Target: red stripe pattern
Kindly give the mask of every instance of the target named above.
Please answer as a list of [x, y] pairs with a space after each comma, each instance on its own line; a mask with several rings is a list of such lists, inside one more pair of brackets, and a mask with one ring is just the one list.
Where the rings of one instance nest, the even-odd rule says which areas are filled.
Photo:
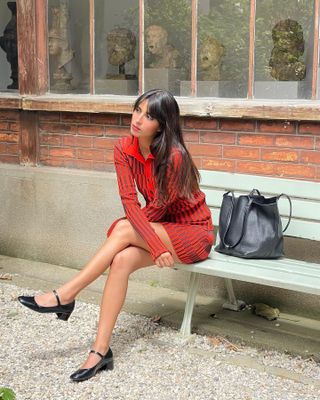
[[[114, 158], [120, 195], [126, 217], [147, 244], [151, 255], [154, 260], [163, 253], [169, 251], [152, 228], [150, 222], [157, 222], [163, 225], [168, 234], [179, 260], [184, 263], [192, 263], [207, 258], [214, 241], [211, 214], [206, 202], [204, 193], [200, 191], [195, 192], [192, 200], [179, 197], [176, 187], [177, 172], [181, 166], [182, 159], [180, 151], [172, 151], [172, 165], [168, 177], [169, 200], [164, 204], [159, 204], [156, 194], [155, 185], [155, 180], [153, 172], [154, 158], [151, 154], [145, 160], [139, 150], [138, 139], [134, 137], [126, 137], [119, 140], [114, 149]], [[142, 209], [138, 200], [137, 189], [144, 197], [146, 204]], [[118, 220], [112, 224], [108, 231], [109, 235]]]

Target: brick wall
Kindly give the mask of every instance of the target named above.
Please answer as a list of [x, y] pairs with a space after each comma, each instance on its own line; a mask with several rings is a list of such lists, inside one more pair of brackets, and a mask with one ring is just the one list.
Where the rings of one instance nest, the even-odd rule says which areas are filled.
[[20, 119], [18, 111], [10, 110], [0, 110], [0, 162], [5, 163], [10, 163], [19, 164], [20, 156], [19, 145]]
[[[257, 120], [216, 119], [184, 117], [182, 121], [184, 136], [188, 147], [198, 168], [290, 178], [320, 181], [320, 122], [308, 122]], [[39, 157], [40, 165], [101, 170], [113, 170], [113, 145], [118, 138], [129, 133], [130, 115], [52, 112], [39, 112]], [[0, 162], [19, 162], [18, 134], [19, 128], [19, 113], [14, 111], [0, 112]]]

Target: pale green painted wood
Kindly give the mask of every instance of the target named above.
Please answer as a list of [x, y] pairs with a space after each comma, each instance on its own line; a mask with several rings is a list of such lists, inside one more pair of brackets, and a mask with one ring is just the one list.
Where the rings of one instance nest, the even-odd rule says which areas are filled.
[[227, 256], [213, 252], [208, 259], [197, 264], [177, 265], [178, 269], [224, 278], [234, 279], [242, 281], [287, 289], [313, 294], [320, 295], [320, 268], [319, 264], [305, 262], [287, 259], [273, 260], [248, 260]]
[[215, 187], [219, 187], [223, 189], [229, 189], [247, 191], [256, 187], [266, 194], [279, 193], [278, 189], [292, 197], [296, 196], [300, 198], [315, 199], [320, 200], [320, 184], [316, 182], [311, 182], [291, 179], [287, 179], [271, 177], [264, 177], [255, 175], [237, 174], [216, 171], [200, 170], [201, 178], [201, 186]]
[[[298, 218], [320, 221], [320, 202], [317, 200], [312, 200], [292, 198], [292, 215]], [[220, 207], [222, 201], [223, 195], [226, 192], [222, 190], [204, 188], [202, 189], [206, 196], [206, 200], [209, 207]], [[289, 215], [289, 204], [288, 200], [284, 197], [280, 198], [278, 203], [279, 209], [281, 215]], [[236, 192], [235, 195], [238, 196], [244, 194], [249, 194], [248, 190], [247, 192]], [[266, 194], [262, 192], [263, 196]], [[276, 193], [279, 194], [280, 190]], [[266, 197], [270, 197], [268, 194]]]

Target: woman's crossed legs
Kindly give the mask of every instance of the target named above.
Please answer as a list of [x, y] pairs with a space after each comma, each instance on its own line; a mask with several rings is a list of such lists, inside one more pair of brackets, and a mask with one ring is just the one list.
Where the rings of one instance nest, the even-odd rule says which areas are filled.
[[[139, 269], [155, 264], [150, 255], [147, 244], [135, 230], [129, 221], [125, 219], [119, 221], [114, 228], [110, 236], [97, 252], [80, 272], [72, 279], [57, 290], [62, 304], [66, 304], [72, 302], [78, 293], [97, 278], [110, 266], [101, 301], [98, 327], [95, 341], [92, 347], [97, 351], [103, 354], [107, 352], [115, 322], [125, 300], [128, 285], [128, 281], [130, 274]], [[174, 250], [169, 237], [163, 226], [159, 223], [151, 223], [152, 227], [171, 253], [176, 263], [180, 262]], [[51, 293], [47, 293], [43, 295], [38, 295], [35, 299], [38, 305], [43, 306], [52, 306], [56, 305], [56, 297]], [[92, 368], [99, 360], [99, 356], [91, 352], [81, 368]]]

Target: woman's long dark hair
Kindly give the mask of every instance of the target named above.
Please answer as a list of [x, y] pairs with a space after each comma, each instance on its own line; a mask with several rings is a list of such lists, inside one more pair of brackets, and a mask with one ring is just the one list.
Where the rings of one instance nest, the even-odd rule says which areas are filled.
[[166, 202], [169, 196], [168, 189], [168, 175], [169, 169], [173, 166], [171, 157], [173, 149], [177, 149], [181, 153], [182, 159], [181, 168], [174, 173], [178, 175], [174, 177], [176, 189], [181, 196], [189, 199], [193, 197], [193, 193], [199, 189], [199, 185], [200, 175], [185, 145], [180, 124], [180, 114], [179, 107], [174, 97], [170, 92], [159, 89], [152, 89], [141, 95], [136, 101], [134, 105], [135, 110], [144, 100], [148, 100], [148, 111], [151, 116], [159, 122], [160, 128], [151, 145], [150, 149], [155, 158], [154, 171], [156, 180], [158, 200], [162, 203]]

